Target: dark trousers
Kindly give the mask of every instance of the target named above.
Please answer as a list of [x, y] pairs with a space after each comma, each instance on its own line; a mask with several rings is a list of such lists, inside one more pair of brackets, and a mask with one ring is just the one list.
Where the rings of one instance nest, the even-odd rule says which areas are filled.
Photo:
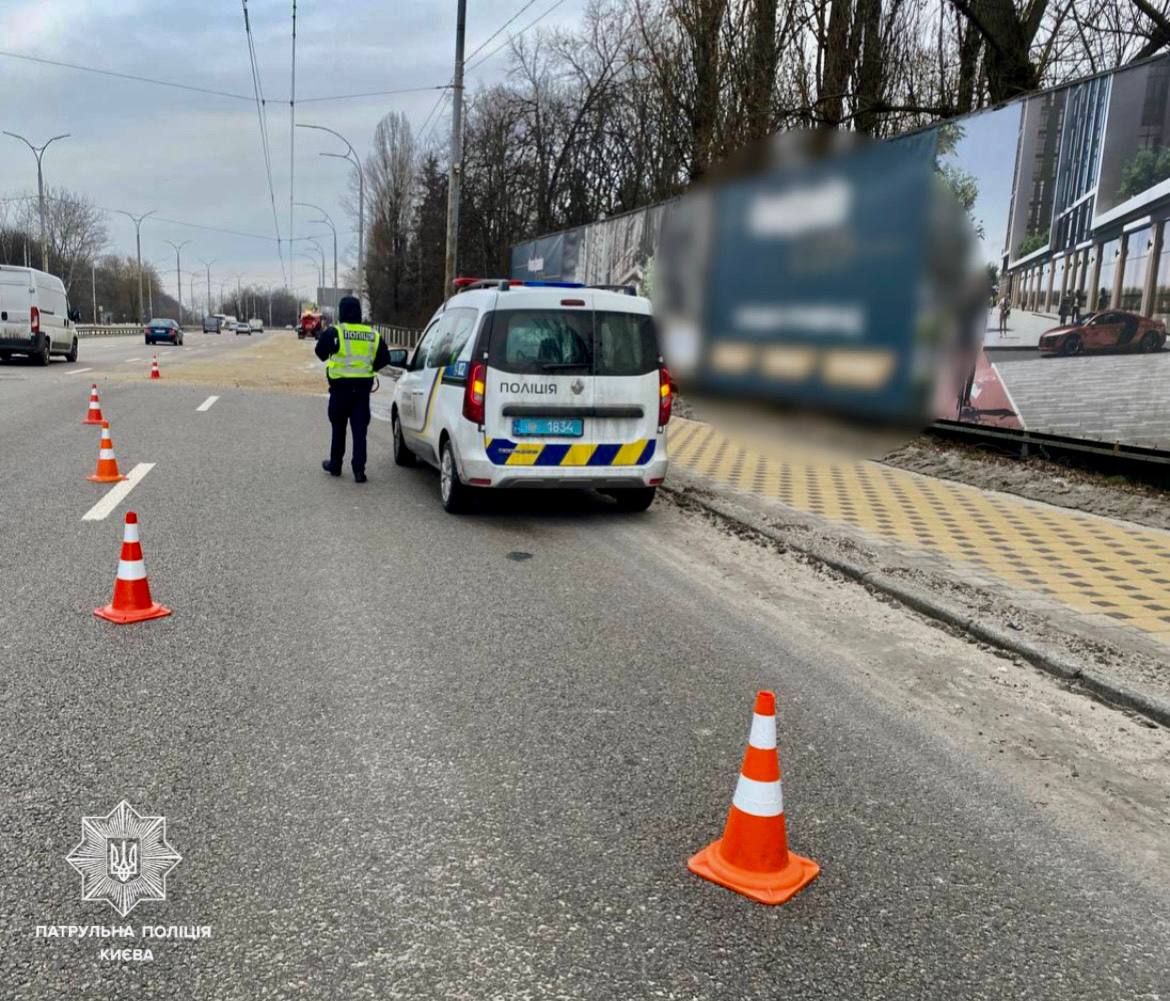
[[334, 472], [341, 472], [346, 446], [346, 429], [347, 423], [352, 430], [353, 439], [351, 465], [354, 473], [364, 473], [367, 459], [367, 432], [370, 420], [370, 395], [373, 379], [347, 379], [331, 381], [329, 389], [328, 415], [332, 428], [330, 462]]

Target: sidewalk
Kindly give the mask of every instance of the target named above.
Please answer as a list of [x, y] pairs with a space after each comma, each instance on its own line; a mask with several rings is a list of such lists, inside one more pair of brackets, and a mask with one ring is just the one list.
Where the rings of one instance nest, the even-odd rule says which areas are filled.
[[[670, 425], [672, 474], [683, 487], [727, 495], [762, 517], [779, 517], [781, 525], [793, 527], [792, 514], [804, 516], [804, 532], [810, 528], [856, 547], [884, 571], [915, 576], [929, 590], [946, 581], [974, 612], [983, 607], [1015, 630], [1032, 627], [1048, 643], [1060, 632], [1081, 641], [1059, 644], [1096, 666], [1106, 659], [1132, 683], [1139, 682], [1165, 699], [1170, 691], [1170, 533], [889, 467], [874, 461], [833, 461], [822, 455], [734, 440], [708, 425], [677, 418]], [[1123, 667], [1101, 643], [1132, 654], [1135, 663]], [[1023, 627], [1011, 617], [1013, 608], [1030, 614]], [[981, 596], [1008, 605], [994, 610]]]

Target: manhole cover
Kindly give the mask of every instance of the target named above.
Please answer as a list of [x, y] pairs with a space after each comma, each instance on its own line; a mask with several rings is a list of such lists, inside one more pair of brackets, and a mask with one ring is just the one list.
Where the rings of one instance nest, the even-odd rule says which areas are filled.
[[514, 561], [524, 561], [532, 558], [532, 554], [524, 551], [512, 551], [507, 554], [507, 558]]

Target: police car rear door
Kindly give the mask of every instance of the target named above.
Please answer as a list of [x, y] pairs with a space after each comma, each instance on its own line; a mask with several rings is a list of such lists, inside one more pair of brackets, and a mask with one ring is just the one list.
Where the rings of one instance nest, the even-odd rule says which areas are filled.
[[593, 427], [597, 445], [592, 463], [607, 466], [633, 466], [648, 461], [657, 449], [660, 357], [659, 348], [648, 301], [612, 292], [598, 292], [595, 296], [593, 358]]
[[485, 435], [489, 457], [497, 464], [537, 466], [585, 466], [595, 443], [593, 420], [590, 415], [594, 400], [592, 372], [592, 292], [581, 288], [520, 288], [499, 293], [492, 321], [488, 347], [485, 413]]

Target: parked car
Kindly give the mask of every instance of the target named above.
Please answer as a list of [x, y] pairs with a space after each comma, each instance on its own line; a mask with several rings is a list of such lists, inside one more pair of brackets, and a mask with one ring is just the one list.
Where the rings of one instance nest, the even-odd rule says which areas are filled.
[[1086, 316], [1080, 323], [1053, 328], [1041, 335], [1038, 350], [1043, 354], [1076, 355], [1087, 352], [1155, 352], [1163, 349], [1167, 335], [1165, 323], [1132, 312], [1117, 310], [1104, 310]]
[[393, 454], [397, 465], [410, 466], [420, 459], [439, 468], [440, 500], [448, 512], [462, 511], [478, 490], [543, 487], [591, 489], [610, 494], [624, 511], [643, 511], [651, 504], [668, 468], [666, 426], [671, 416], [673, 394], [669, 372], [662, 363], [649, 299], [570, 283], [459, 279], [462, 290], [439, 308], [412, 354], [402, 349], [390, 350], [390, 366], [404, 368], [394, 387], [391, 403]]
[[78, 338], [73, 325], [79, 318], [78, 312], [69, 310], [64, 285], [58, 277], [32, 268], [0, 265], [0, 361], [6, 361], [14, 354], [26, 355], [36, 364], [48, 366], [51, 356], [63, 356], [68, 362], [76, 362], [78, 355]]
[[234, 330], [237, 335], [244, 334], [251, 335], [253, 331], [249, 323], [244, 321], [237, 321], [234, 325]]
[[253, 318], [248, 321], [251, 331], [255, 333], [263, 333], [264, 329], [262, 321], [258, 318]]
[[152, 319], [144, 329], [145, 343], [150, 346], [164, 340], [175, 346], [181, 346], [183, 342], [183, 331], [175, 319], [163, 318], [161, 319]]

